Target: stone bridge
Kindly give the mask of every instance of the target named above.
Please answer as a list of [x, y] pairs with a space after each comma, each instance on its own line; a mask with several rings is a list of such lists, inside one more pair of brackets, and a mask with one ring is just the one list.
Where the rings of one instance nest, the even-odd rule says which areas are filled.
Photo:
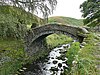
[[65, 25], [57, 24], [49, 24], [42, 26], [33, 28], [26, 33], [25, 40], [25, 51], [29, 54], [27, 55], [32, 55], [40, 50], [44, 50], [44, 46], [45, 48], [46, 46], [44, 39], [46, 37], [51, 34], [55, 33], [59, 34], [63, 34], [71, 37], [76, 40], [80, 42], [84, 41], [83, 40], [86, 36], [85, 35], [88, 31], [84, 28], [77, 27]]

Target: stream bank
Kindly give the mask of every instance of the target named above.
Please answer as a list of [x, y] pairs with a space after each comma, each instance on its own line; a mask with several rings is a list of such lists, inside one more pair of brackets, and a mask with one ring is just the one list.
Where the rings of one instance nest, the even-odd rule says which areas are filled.
[[51, 51], [48, 56], [37, 61], [32, 63], [33, 64], [30, 64], [24, 65], [22, 69], [20, 70], [18, 71], [20, 71], [20, 75], [53, 75], [51, 74], [56, 75], [61, 75], [64, 71], [64, 69], [68, 69], [67, 61], [68, 59], [66, 57], [65, 53], [66, 53], [68, 48], [70, 48], [70, 44], [64, 44], [64, 45], [57, 47], [52, 50]]

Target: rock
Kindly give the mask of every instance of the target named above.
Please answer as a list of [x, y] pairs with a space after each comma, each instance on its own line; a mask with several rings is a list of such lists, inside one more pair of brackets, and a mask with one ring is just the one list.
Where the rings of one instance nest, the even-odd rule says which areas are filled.
[[58, 49], [61, 51], [63, 49]]
[[68, 51], [61, 51], [58, 53], [63, 54], [64, 54]]
[[23, 67], [23, 70], [26, 70], [28, 68]]
[[71, 45], [67, 45], [62, 47], [65, 49], [68, 49], [70, 46]]
[[60, 75], [64, 75], [62, 72]]
[[50, 62], [47, 62], [47, 64], [50, 64]]
[[97, 34], [98, 37], [100, 37], [100, 34]]
[[62, 63], [58, 63], [58, 67], [62, 67]]
[[19, 69], [20, 72], [23, 72], [25, 70]]
[[81, 45], [85, 46], [86, 44], [86, 42], [82, 42]]
[[48, 60], [50, 59], [50, 56], [49, 56], [45, 59]]
[[51, 59], [54, 59], [54, 57], [51, 57]]
[[36, 75], [36, 74], [30, 71], [29, 71], [27, 72], [26, 72], [23, 74], [21, 75]]
[[56, 58], [59, 60], [63, 60], [64, 62], [65, 58], [65, 55], [60, 55], [62, 56]]
[[68, 62], [66, 61], [61, 62], [66, 64]]
[[45, 59], [47, 60], [47, 61], [51, 58], [49, 57]]
[[53, 67], [52, 66], [50, 70], [53, 71], [58, 71], [58, 68]]
[[53, 64], [57, 64], [57, 62], [59, 61], [55, 60], [54, 59]]
[[68, 67], [67, 66], [63, 66], [64, 69], [68, 69]]
[[43, 68], [43, 70], [46, 70], [46, 68]]
[[80, 44], [80, 48], [83, 48], [85, 46], [81, 45]]
[[48, 62], [48, 59], [45, 59], [45, 62]]
[[63, 69], [60, 70], [63, 71]]

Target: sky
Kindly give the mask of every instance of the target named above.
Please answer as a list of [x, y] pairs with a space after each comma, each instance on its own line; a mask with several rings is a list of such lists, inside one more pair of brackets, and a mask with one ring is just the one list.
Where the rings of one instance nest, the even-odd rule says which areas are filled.
[[55, 16], [61, 16], [70, 17], [78, 19], [81, 19], [82, 17], [82, 13], [81, 13], [79, 8], [80, 4], [81, 4], [85, 1], [87, 0], [57, 0], [58, 2], [57, 6], [52, 15], [51, 15], [48, 17]]

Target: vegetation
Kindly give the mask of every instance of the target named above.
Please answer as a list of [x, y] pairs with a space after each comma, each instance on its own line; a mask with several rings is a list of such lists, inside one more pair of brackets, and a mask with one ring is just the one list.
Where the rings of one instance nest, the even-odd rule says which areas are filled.
[[35, 53], [34, 57], [31, 57], [31, 58], [26, 55], [28, 54], [24, 51], [24, 47], [23, 40], [10, 39], [4, 40], [0, 39], [0, 75], [13, 75], [20, 74], [19, 70], [23, 67], [23, 65], [31, 63], [34, 61], [36, 61], [38, 59], [43, 57], [48, 54], [49, 50], [48, 51], [46, 50], [42, 50], [36, 53]]
[[47, 16], [52, 13], [55, 8], [55, 7], [57, 4], [57, 0], [1, 0], [0, 3], [0, 5], [12, 5], [10, 6], [14, 5], [13, 6], [21, 8], [25, 10], [26, 8], [29, 12], [33, 13], [37, 12], [37, 14], [39, 10], [40, 11], [43, 13], [43, 17], [45, 18], [49, 17]]
[[[35, 16], [34, 14], [34, 17], [31, 13], [27, 12], [24, 10], [23, 9], [12, 6], [4, 5], [6, 6], [0, 6], [0, 75], [10, 75], [10, 74], [14, 75], [17, 71], [19, 69], [23, 66], [22, 65], [27, 63], [27, 60], [28, 58], [24, 51], [24, 44], [23, 39], [24, 35], [27, 30], [27, 26], [31, 25], [33, 22], [37, 22], [37, 24], [39, 19], [41, 19]], [[35, 57], [34, 59], [36, 59]]]
[[95, 51], [97, 51], [95, 44], [98, 40], [94, 34], [91, 33], [87, 35], [89, 36], [83, 41], [86, 42], [85, 46], [84, 47], [80, 49], [79, 46], [79, 44], [78, 43], [74, 43], [71, 47], [70, 49], [69, 47], [68, 53], [67, 51], [66, 55], [68, 58], [68, 65], [72, 65], [68, 67], [70, 67], [68, 71], [67, 69], [65, 72], [65, 75], [99, 75], [99, 74], [95, 66], [96, 66], [95, 59], [96, 61], [95, 54], [94, 56]]
[[100, 0], [87, 0], [81, 4], [80, 7], [83, 14], [82, 16], [85, 18], [87, 19], [84, 19], [84, 25], [86, 25], [92, 27], [96, 26], [100, 26]]
[[27, 29], [27, 25], [29, 25], [33, 23], [34, 21], [37, 22], [38, 22], [38, 18], [35, 17], [37, 16], [34, 16], [31, 14], [25, 11], [20, 8], [9, 6], [0, 6], [0, 38], [4, 39], [8, 39], [8, 37], [11, 38], [17, 38], [15, 39], [22, 38], [23, 37], [25, 32]]
[[[40, 54], [36, 53], [35, 56], [30, 59], [25, 52], [24, 49], [23, 37], [28, 28], [30, 28], [31, 24], [35, 22], [39, 22], [41, 19], [36, 16], [31, 14], [33, 12], [38, 11], [39, 8], [42, 12], [44, 17], [47, 18], [50, 13], [52, 13], [57, 3], [57, 1], [55, 0], [48, 0], [45, 2], [47, 0], [41, 0], [38, 2], [40, 0], [35, 0], [36, 2], [33, 0], [1, 0], [0, 5], [0, 75], [14, 75], [16, 72], [19, 73], [18, 71], [24, 64], [29, 63], [39, 58], [40, 57], [42, 57], [48, 53], [44, 51], [46, 50], [40, 52]], [[88, 34], [88, 37], [83, 41], [86, 42], [85, 47], [84, 47], [80, 49], [79, 47], [79, 43], [77, 42], [72, 44], [71, 48], [70, 48], [66, 54], [66, 55], [68, 58], [68, 65], [71, 67], [67, 70], [66, 70], [64, 75], [97, 75], [98, 73], [95, 66], [96, 64], [100, 64], [100, 63], [95, 63], [95, 59], [100, 59], [95, 57], [94, 53], [97, 52], [99, 53], [100, 52], [96, 50], [99, 48], [100, 48], [99, 45], [97, 48], [95, 43], [97, 43], [100, 39], [99, 39], [95, 36], [92, 34]], [[84, 12], [83, 16], [87, 19], [84, 20], [84, 24], [86, 24], [89, 26], [96, 26], [100, 24], [99, 21], [100, 20], [99, 15], [100, 15], [99, 11], [100, 11], [98, 7], [99, 7], [100, 3], [99, 0], [86, 0], [81, 6], [83, 14]], [[72, 39], [61, 34], [52, 34], [45, 39], [47, 39], [47, 43], [50, 48], [57, 47], [55, 46], [60, 45], [72, 41]], [[62, 17], [50, 17], [49, 19], [49, 23], [59, 23], [73, 25], [79, 26], [83, 26], [83, 24], [82, 20], [73, 19], [73, 18], [64, 17], [60, 16]], [[8, 6], [10, 5], [9, 1], [10, 2], [14, 5], [12, 6]], [[25, 9], [27, 8], [30, 12], [26, 12]], [[18, 8], [19, 6], [21, 8]], [[18, 7], [16, 7], [17, 5]], [[49, 7], [50, 5], [50, 9]], [[88, 10], [89, 9], [91, 10]]]
[[53, 48], [59, 45], [65, 44], [71, 42], [73, 39], [65, 35], [61, 34], [54, 34], [50, 35], [46, 37], [47, 43], [50, 48]]
[[23, 47], [24, 49], [23, 42], [19, 40], [10, 39], [4, 40], [0, 39], [0, 75], [7, 75], [14, 74], [20, 67], [21, 69], [22, 64], [25, 63], [24, 59], [25, 55], [24, 51]]
[[76, 19], [68, 17], [58, 16], [54, 16], [56, 17], [50, 17], [48, 20], [49, 23], [59, 23], [71, 25], [76, 26], [83, 26], [83, 20], [81, 19]]
[[70, 67], [72, 67], [72, 64], [75, 58], [75, 56], [79, 55], [78, 54], [79, 49], [80, 51], [80, 46], [79, 42], [76, 42], [72, 44], [71, 47], [72, 48], [69, 48], [67, 53], [66, 54], [67, 59], [68, 57], [68, 61], [67, 62]]

